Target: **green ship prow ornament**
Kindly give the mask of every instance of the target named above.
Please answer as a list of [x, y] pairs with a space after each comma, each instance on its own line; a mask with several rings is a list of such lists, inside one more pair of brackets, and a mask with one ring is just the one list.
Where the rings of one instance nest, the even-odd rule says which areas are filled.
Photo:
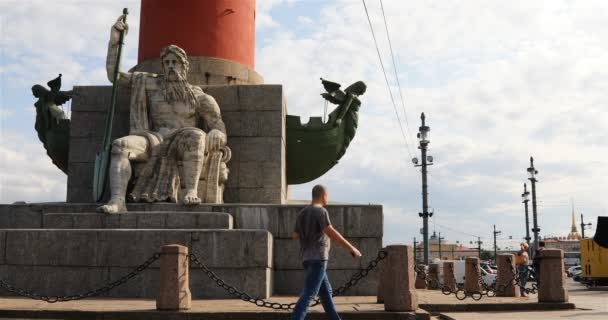
[[354, 137], [358, 126], [358, 113], [361, 103], [358, 97], [366, 92], [366, 85], [361, 81], [355, 82], [344, 90], [340, 90], [341, 84], [321, 79], [326, 92], [320, 95], [330, 103], [338, 105], [328, 116], [328, 120], [324, 123], [321, 117], [311, 117], [308, 123], [302, 124], [299, 116], [287, 115], [286, 119], [287, 151], [287, 183], [291, 185], [306, 183], [316, 179], [324, 174], [337, 164], [344, 154]]

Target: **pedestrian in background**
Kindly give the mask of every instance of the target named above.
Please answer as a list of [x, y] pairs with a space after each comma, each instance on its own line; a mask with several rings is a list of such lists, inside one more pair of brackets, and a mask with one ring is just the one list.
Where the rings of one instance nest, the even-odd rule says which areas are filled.
[[317, 184], [312, 190], [312, 202], [298, 213], [292, 239], [300, 241], [300, 253], [305, 271], [305, 283], [291, 317], [292, 320], [304, 320], [310, 304], [318, 295], [329, 320], [336, 320], [340, 319], [333, 302], [331, 285], [328, 279], [326, 271], [329, 257], [330, 245], [330, 239], [349, 250], [354, 259], [361, 257], [361, 253], [338, 232], [331, 224], [328, 212], [324, 207], [327, 203], [328, 196], [326, 188]]
[[518, 275], [519, 279], [520, 295], [523, 297], [529, 297], [525, 290], [527, 280], [528, 276], [528, 271], [529, 257], [527, 252], [528, 248], [527, 243], [523, 242], [520, 245], [520, 250], [517, 254], [515, 258], [515, 263], [517, 267]]
[[538, 244], [538, 249], [534, 252], [533, 261], [534, 276], [536, 280], [537, 286], [539, 286], [540, 280], [540, 257], [541, 253], [545, 248], [545, 241], [539, 241]]

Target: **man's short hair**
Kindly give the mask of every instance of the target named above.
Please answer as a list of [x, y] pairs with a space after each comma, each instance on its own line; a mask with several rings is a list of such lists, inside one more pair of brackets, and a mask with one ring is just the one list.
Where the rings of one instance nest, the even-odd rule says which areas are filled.
[[322, 185], [315, 185], [312, 190], [312, 198], [315, 199], [320, 199], [326, 192], [326, 188]]

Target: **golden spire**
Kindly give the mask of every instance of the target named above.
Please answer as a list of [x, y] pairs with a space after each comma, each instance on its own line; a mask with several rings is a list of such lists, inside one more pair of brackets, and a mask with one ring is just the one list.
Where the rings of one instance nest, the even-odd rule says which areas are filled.
[[571, 231], [568, 235], [568, 238], [571, 239], [581, 239], [581, 237], [579, 233], [578, 232], [576, 222], [574, 206], [573, 201], [572, 202], [572, 209], [571, 218], [572, 220]]

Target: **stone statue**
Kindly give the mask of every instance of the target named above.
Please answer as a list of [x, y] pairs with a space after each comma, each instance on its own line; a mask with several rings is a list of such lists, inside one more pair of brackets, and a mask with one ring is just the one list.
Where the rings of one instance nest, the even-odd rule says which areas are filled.
[[[187, 76], [189, 64], [184, 50], [174, 45], [169, 45], [161, 50], [162, 75], [140, 72], [129, 73], [119, 72], [119, 85], [131, 87], [130, 116], [130, 135], [114, 140], [112, 144], [109, 174], [111, 198], [108, 203], [98, 208], [99, 212], [113, 213], [126, 212], [125, 198], [129, 187], [128, 201], [160, 201], [180, 202], [186, 205], [195, 205], [202, 202], [211, 203], [222, 203], [224, 186], [228, 173], [226, 163], [231, 159], [230, 149], [226, 146], [227, 138], [225, 126], [221, 116], [219, 106], [213, 97], [203, 92], [202, 88], [187, 83]], [[117, 49], [121, 31], [128, 31], [128, 25], [122, 21], [122, 15], [111, 29], [106, 66], [108, 78], [112, 81], [117, 57]]]
[[36, 113], [35, 129], [39, 138], [47, 152], [53, 163], [67, 175], [68, 162], [70, 122], [63, 110], [58, 107], [71, 99], [72, 95], [72, 91], [60, 91], [61, 85], [61, 73], [58, 77], [46, 83], [51, 90], [47, 90], [44, 86], [37, 84], [32, 87], [32, 94], [39, 100], [35, 103]]

